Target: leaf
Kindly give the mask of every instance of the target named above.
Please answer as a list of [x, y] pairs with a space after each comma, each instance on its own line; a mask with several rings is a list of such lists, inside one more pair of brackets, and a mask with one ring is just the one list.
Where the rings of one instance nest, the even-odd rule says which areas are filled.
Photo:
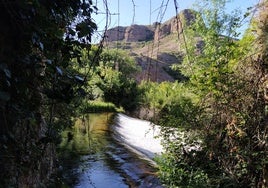
[[98, 8], [95, 6], [93, 6], [94, 10], [97, 11], [98, 11]]
[[76, 29], [78, 32], [78, 37], [81, 38], [86, 36], [90, 34], [93, 28], [90, 28], [94, 25], [93, 24], [89, 22], [88, 24], [85, 20], [84, 22], [82, 22], [78, 24], [77, 23]]
[[39, 42], [39, 48], [43, 51], [44, 50], [44, 46], [43, 43]]
[[72, 79], [74, 78], [72, 76], [68, 74], [67, 77], [67, 78]]
[[0, 63], [0, 70], [1, 70], [5, 73], [6, 77], [11, 78], [11, 74], [10, 70], [9, 70], [7, 65], [2, 63], [1, 65]]
[[63, 73], [63, 72], [57, 65], [56, 68], [57, 73], [61, 75], [62, 77]]
[[77, 81], [83, 83], [84, 82], [84, 78], [81, 77], [76, 75], [75, 78]]
[[4, 91], [0, 91], [0, 100], [5, 101], [6, 102], [10, 100], [10, 94], [9, 93]]
[[72, 29], [69, 29], [69, 34], [73, 36], [75, 36], [76, 32]]
[[11, 85], [10, 81], [6, 80], [6, 83], [9, 88]]
[[4, 70], [6, 77], [11, 78], [11, 73], [8, 69], [4, 69]]
[[48, 59], [44, 60], [43, 62], [49, 65], [52, 65], [52, 60]]
[[84, 89], [80, 88], [79, 88], [77, 92], [78, 92], [80, 96], [86, 96], [87, 93]]

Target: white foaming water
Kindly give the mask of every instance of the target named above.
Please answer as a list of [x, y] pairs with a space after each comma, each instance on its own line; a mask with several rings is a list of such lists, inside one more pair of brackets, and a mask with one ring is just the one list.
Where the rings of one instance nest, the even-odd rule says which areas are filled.
[[151, 122], [130, 117], [120, 113], [120, 114], [117, 115], [116, 120], [116, 126], [114, 127], [114, 131], [116, 139], [120, 141], [123, 144], [144, 158], [155, 164], [152, 160], [156, 155], [160, 155], [163, 150], [163, 148], [161, 144], [161, 138], [157, 137], [160, 133], [160, 129], [159, 126], [152, 124]]

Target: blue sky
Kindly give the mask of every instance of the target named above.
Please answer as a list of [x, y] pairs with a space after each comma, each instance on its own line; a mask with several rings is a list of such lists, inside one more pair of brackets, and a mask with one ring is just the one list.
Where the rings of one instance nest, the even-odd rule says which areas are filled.
[[[106, 12], [103, 3], [105, 1], [107, 1], [108, 8], [111, 14], [112, 14], [109, 18], [108, 22], [109, 22], [108, 28], [112, 28], [118, 26], [118, 25], [123, 26], [127, 26], [133, 24], [137, 24], [148, 25], [153, 23], [157, 21], [159, 22], [163, 22], [176, 15], [175, 7], [174, 4], [174, 0], [99, 0], [93, 0], [94, 5], [96, 5], [99, 10], [97, 15], [93, 14], [92, 16], [98, 26], [98, 30], [101, 34], [101, 32], [104, 28], [106, 24], [106, 17], [104, 13]], [[227, 6], [229, 10], [233, 10], [238, 8], [245, 12], [247, 8], [253, 6], [257, 4], [259, 0], [230, 0]], [[178, 9], [179, 11], [188, 8], [193, 8], [195, 3], [198, 2], [195, 0], [177, 0]], [[134, 12], [133, 1], [135, 5], [135, 10]], [[152, 2], [150, 7], [150, 1]]]

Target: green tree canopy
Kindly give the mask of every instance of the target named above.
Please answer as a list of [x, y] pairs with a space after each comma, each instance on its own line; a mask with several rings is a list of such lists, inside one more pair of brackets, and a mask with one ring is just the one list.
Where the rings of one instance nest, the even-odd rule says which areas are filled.
[[[190, 95], [168, 106], [162, 111], [160, 124], [164, 126], [162, 131], [164, 142], [167, 152], [160, 161], [160, 167], [164, 181], [171, 187], [181, 186], [190, 187], [212, 187], [216, 185], [220, 187], [267, 187], [267, 133], [266, 89], [267, 77], [267, 18], [267, 1], [263, 1], [259, 6], [259, 15], [252, 20], [252, 25], [240, 41], [236, 40], [237, 35], [236, 30], [243, 18], [236, 12], [231, 15], [224, 13], [224, 6], [227, 1], [217, 0], [203, 1], [208, 4], [201, 9], [202, 21], [196, 23], [185, 31], [186, 39], [186, 44], [188, 48], [187, 56], [181, 66], [181, 72], [190, 78], [186, 85], [189, 91], [195, 93], [195, 100]], [[201, 49], [196, 47], [197, 41], [202, 41]], [[193, 116], [189, 118], [188, 114]]]
[[[62, 128], [59, 121], [63, 120], [62, 116], [68, 121], [67, 115], [68, 109], [64, 103], [71, 103], [73, 98], [80, 94], [81, 83], [83, 85], [83, 76], [79, 75], [73, 68], [71, 59], [80, 55], [76, 48], [89, 48], [92, 32], [96, 29], [96, 25], [91, 19], [91, 13], [97, 7], [94, 7], [91, 0], [75, 0], [71, 1], [65, 0], [46, 1], [40, 0], [17, 0], [13, 1], [1, 1], [0, 6], [1, 10], [0, 15], [0, 92], [0, 134], [1, 146], [0, 163], [1, 167], [0, 184], [5, 187], [11, 186], [18, 187], [40, 187], [42, 183], [46, 182], [51, 172], [54, 155], [54, 147], [52, 143], [56, 141], [56, 132]], [[67, 111], [61, 111], [63, 107]], [[40, 174], [42, 168], [44, 173]]]

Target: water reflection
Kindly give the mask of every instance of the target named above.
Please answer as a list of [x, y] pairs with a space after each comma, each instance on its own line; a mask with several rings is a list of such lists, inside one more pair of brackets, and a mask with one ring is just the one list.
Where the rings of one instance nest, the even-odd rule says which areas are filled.
[[74, 152], [80, 155], [87, 154], [94, 154], [100, 152], [100, 150], [103, 150], [108, 143], [107, 142], [106, 136], [108, 136], [109, 132], [108, 124], [111, 120], [113, 114], [109, 113], [105, 114], [88, 114], [81, 118], [76, 121], [74, 127], [70, 128], [63, 132], [62, 137], [62, 141], [60, 145], [60, 148], [64, 148], [64, 150], [68, 150], [69, 151]]
[[144, 187], [160, 187], [160, 183], [154, 174], [156, 170], [144, 160], [140, 159], [138, 155], [129, 151], [120, 143], [113, 138], [114, 135], [110, 132], [111, 128], [110, 126], [114, 126], [113, 122], [114, 114], [110, 113], [104, 113], [102, 114], [87, 114], [82, 118], [77, 120], [73, 127], [65, 130], [62, 135], [62, 141], [59, 147], [60, 160], [62, 168], [61, 172], [62, 180], [61, 187], [88, 187], [107, 188]]

